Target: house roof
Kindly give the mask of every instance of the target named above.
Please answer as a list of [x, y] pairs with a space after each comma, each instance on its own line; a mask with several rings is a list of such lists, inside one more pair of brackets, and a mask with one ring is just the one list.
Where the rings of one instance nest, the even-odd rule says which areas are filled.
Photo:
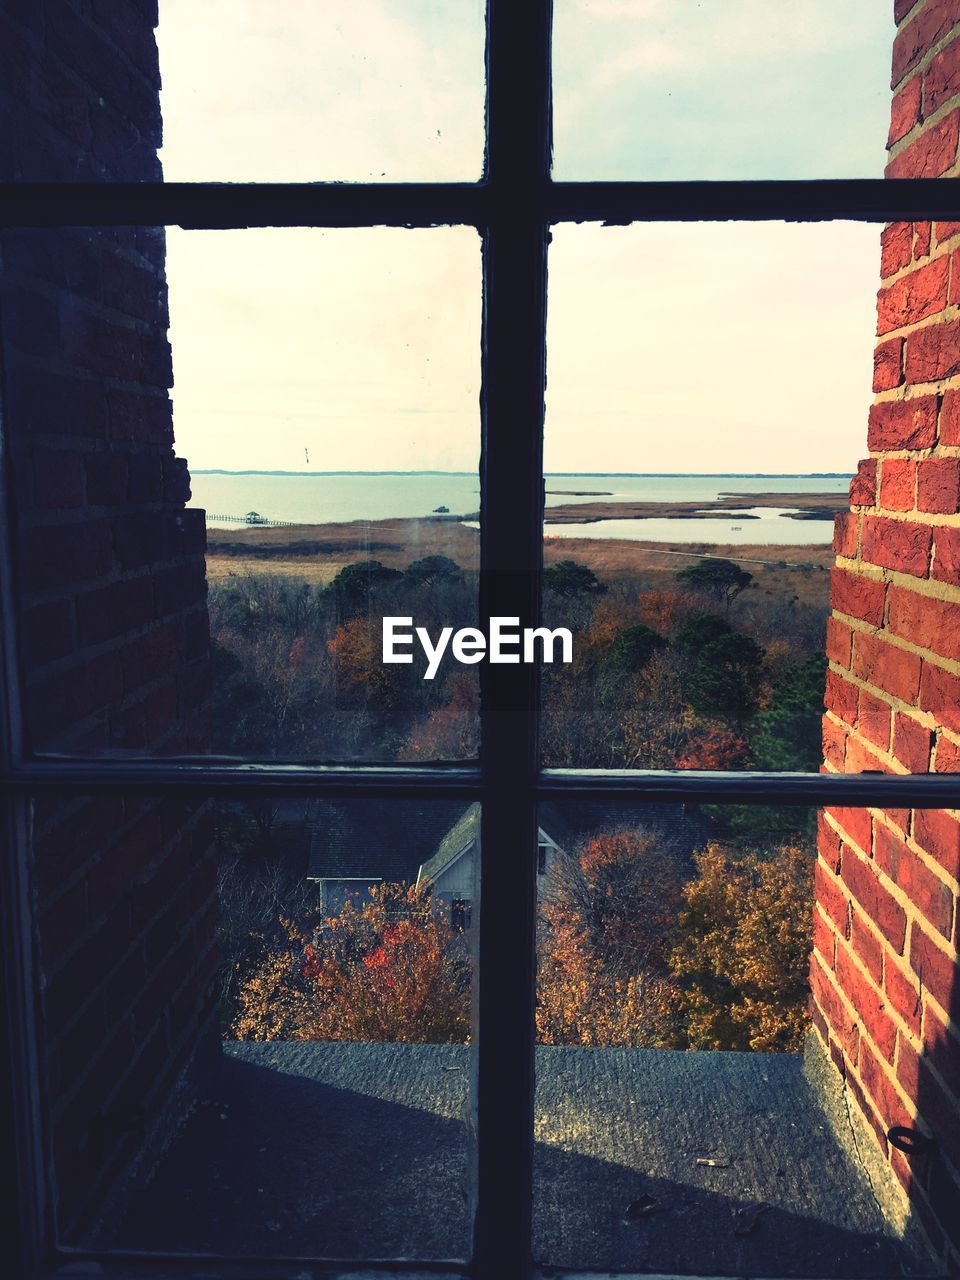
[[418, 879], [423, 878], [433, 881], [480, 837], [480, 802], [473, 802], [462, 814], [458, 821], [449, 829], [440, 842], [434, 855], [419, 868]]
[[355, 800], [321, 802], [313, 825], [307, 873], [311, 878], [370, 878], [392, 882], [415, 883], [420, 865], [432, 855], [463, 814], [463, 801]]
[[[464, 809], [462, 802], [397, 800], [320, 802], [311, 837], [308, 875], [315, 878], [351, 878], [413, 883], [421, 876], [435, 881], [480, 835], [480, 804], [475, 802]], [[689, 852], [703, 842], [707, 831], [706, 817], [695, 807], [654, 805], [637, 801], [598, 801], [569, 797], [542, 803], [538, 825], [560, 847], [571, 851], [579, 841], [604, 828], [639, 826], [658, 830]]]

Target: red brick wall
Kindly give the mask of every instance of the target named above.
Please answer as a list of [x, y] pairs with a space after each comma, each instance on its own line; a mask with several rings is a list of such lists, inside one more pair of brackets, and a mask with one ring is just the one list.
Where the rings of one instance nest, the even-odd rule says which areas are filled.
[[[174, 456], [163, 229], [16, 230], [0, 233], [0, 342], [3, 424], [11, 459], [27, 736], [33, 749], [94, 753], [193, 753], [205, 750], [208, 655], [203, 513], [183, 510], [190, 488], [185, 462]], [[170, 1090], [211, 1020], [216, 896], [207, 807], [200, 804], [111, 798], [38, 799], [33, 816], [36, 929], [43, 980], [43, 1048], [60, 1228], [68, 1236], [91, 1215], [160, 1117]], [[145, 0], [0, 0], [0, 176], [6, 180], [157, 180], [160, 135], [155, 3]]]
[[[825, 769], [832, 771], [960, 772], [960, 310], [960, 222], [894, 223], [883, 230], [874, 389], [867, 439], [869, 453], [851, 486], [851, 511], [837, 520], [824, 732]], [[960, 987], [957, 898], [960, 875], [960, 812], [833, 809], [821, 817], [812, 981], [815, 1024], [898, 1179], [909, 1192], [915, 1217], [947, 1257], [960, 1243]], [[960, 5], [956, 0], [897, 0], [888, 177], [934, 177], [957, 173], [960, 112]], [[907, 1158], [887, 1141], [887, 1130], [900, 1123], [936, 1140], [935, 1153]]]

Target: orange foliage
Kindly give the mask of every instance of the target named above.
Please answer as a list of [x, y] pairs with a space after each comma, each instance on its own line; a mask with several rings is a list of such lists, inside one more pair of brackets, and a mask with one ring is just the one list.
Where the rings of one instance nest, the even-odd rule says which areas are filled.
[[692, 601], [689, 594], [670, 588], [645, 591], [638, 598], [638, 619], [661, 635], [672, 636], [687, 621], [698, 613], [700, 609], [696, 602]]
[[390, 668], [385, 667], [382, 660], [382, 620], [364, 615], [358, 615], [339, 626], [328, 644], [328, 649], [335, 662], [335, 679], [339, 689], [357, 695], [383, 709], [387, 709], [397, 701], [399, 690], [389, 676]]
[[475, 757], [479, 750], [479, 686], [475, 674], [464, 673], [450, 679], [448, 683], [451, 693], [449, 702], [435, 711], [413, 728], [397, 755], [399, 760], [460, 760]]
[[462, 1043], [468, 1039], [470, 1020], [470, 965], [461, 941], [452, 935], [447, 906], [431, 899], [428, 888], [386, 883], [371, 890], [369, 899], [359, 907], [349, 902], [337, 917], [327, 919], [311, 937], [291, 922], [285, 922], [287, 945], [269, 949], [240, 989], [232, 1034], [236, 1039], [262, 1041], [278, 1039], [375, 1042]]
[[664, 950], [670, 923], [680, 902], [680, 887], [683, 878], [678, 856], [665, 841], [648, 832], [623, 828], [597, 834], [581, 846], [577, 857], [557, 862], [553, 885], [542, 910], [537, 1016], [537, 1036], [542, 1043], [596, 1045], [659, 1045], [673, 1042], [679, 994], [665, 964]]
[[693, 737], [677, 761], [677, 767], [687, 769], [719, 770], [745, 768], [749, 761], [750, 748], [746, 739], [723, 726], [716, 725]]

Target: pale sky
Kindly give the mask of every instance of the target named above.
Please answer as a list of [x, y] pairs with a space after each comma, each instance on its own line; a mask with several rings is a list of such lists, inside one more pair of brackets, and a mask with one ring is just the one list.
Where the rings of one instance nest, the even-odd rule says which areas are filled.
[[[879, 253], [877, 226], [714, 224], [556, 227], [550, 255], [546, 466], [560, 471], [848, 470], [864, 450]], [[169, 231], [169, 274], [177, 449], [196, 469], [475, 469], [479, 450], [480, 244], [471, 229]], [[555, 31], [555, 172], [561, 179], [873, 176], [881, 172], [893, 27], [888, 0], [808, 0], [800, 7], [760, 0], [557, 0]], [[165, 131], [162, 159], [167, 180], [475, 180], [482, 158], [483, 70], [482, 4], [469, 0], [161, 0], [159, 26]]]

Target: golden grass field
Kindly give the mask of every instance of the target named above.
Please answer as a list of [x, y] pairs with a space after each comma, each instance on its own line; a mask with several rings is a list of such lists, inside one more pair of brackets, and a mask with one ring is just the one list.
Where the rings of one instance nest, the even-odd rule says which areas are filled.
[[[427, 518], [268, 528], [208, 529], [207, 573], [213, 584], [228, 577], [280, 572], [316, 584], [327, 584], [346, 564], [372, 558], [399, 570], [427, 555], [444, 554], [468, 571], [479, 567], [479, 532], [456, 520]], [[551, 538], [548, 525], [543, 549], [546, 566], [571, 557], [607, 579], [625, 578], [642, 579], [646, 586], [666, 586], [680, 568], [707, 554], [733, 559], [753, 574], [758, 590], [797, 596], [803, 602], [825, 606], [833, 554], [829, 546], [783, 546], [664, 543], [589, 537], [589, 525], [583, 538]]]

